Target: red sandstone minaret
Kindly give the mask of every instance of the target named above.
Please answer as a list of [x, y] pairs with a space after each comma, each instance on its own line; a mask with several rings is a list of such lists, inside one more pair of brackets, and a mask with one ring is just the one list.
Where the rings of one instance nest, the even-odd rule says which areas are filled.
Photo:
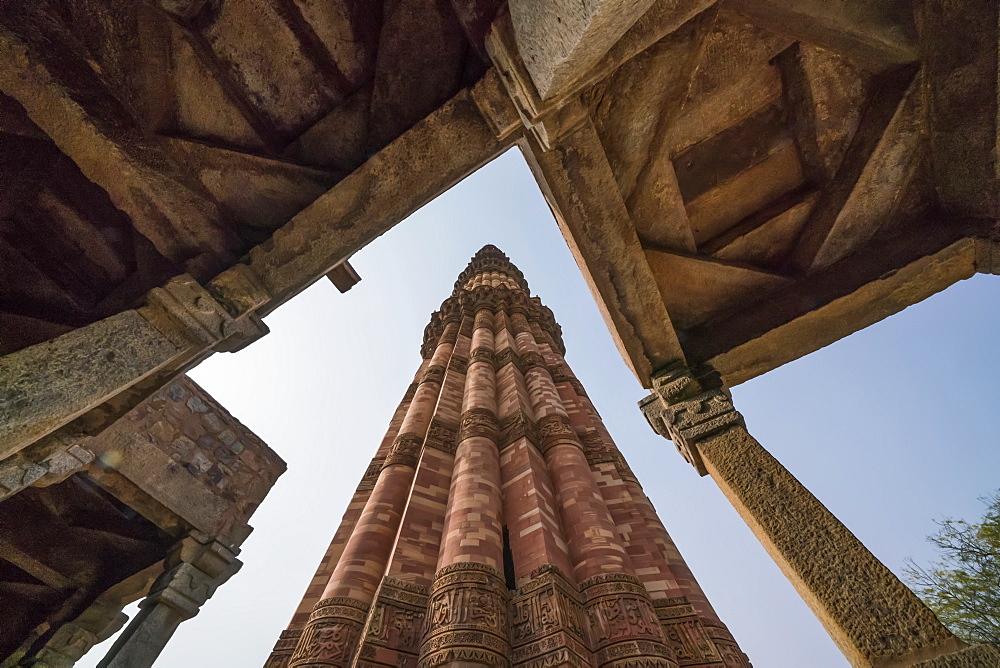
[[550, 310], [530, 295], [523, 276], [496, 247], [486, 246], [477, 253], [425, 330], [422, 363], [297, 610], [266, 663], [266, 667], [373, 666], [621, 666], [650, 668], [687, 666], [746, 667], [750, 664], [710, 605], [563, 356], [562, 334]]

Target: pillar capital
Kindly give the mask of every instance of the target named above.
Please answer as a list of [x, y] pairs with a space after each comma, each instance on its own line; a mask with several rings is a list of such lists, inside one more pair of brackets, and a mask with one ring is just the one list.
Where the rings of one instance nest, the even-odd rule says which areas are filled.
[[733, 426], [744, 426], [743, 417], [734, 407], [730, 396], [723, 389], [706, 389], [687, 367], [681, 364], [675, 364], [653, 376], [653, 393], [639, 403], [640, 408], [654, 431], [673, 441], [679, 452], [703, 477], [708, 473], [697, 447], [698, 442], [710, 436]]

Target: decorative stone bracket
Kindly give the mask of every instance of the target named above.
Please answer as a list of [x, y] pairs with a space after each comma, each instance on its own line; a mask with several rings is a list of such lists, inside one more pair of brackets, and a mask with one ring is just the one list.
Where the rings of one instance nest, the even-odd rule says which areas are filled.
[[640, 408], [654, 431], [666, 438], [671, 439], [685, 460], [692, 464], [701, 476], [706, 476], [708, 472], [697, 449], [697, 443], [704, 438], [733, 426], [744, 424], [742, 415], [736, 411], [729, 396], [720, 389], [705, 390], [685, 366], [676, 363], [653, 377], [654, 392], [639, 403]]
[[[162, 288], [155, 288], [148, 293], [148, 305], [141, 313], [178, 346], [183, 347], [185, 343], [205, 346], [221, 352], [236, 352], [269, 332], [268, 328], [252, 309], [244, 309], [244, 304], [229, 304], [234, 313], [187, 273], [169, 280]], [[268, 295], [245, 266], [238, 265], [229, 271], [234, 274], [228, 282], [233, 283], [239, 280], [241, 293], [251, 293], [250, 302], [264, 302]]]

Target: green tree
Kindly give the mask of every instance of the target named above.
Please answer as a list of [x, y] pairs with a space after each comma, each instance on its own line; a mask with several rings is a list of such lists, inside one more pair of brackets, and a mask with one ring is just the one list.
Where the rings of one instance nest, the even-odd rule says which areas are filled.
[[939, 550], [939, 560], [926, 568], [917, 565], [912, 559], [908, 559], [904, 571], [909, 585], [956, 636], [971, 644], [990, 643], [1000, 647], [1000, 490], [994, 496], [981, 498], [988, 509], [980, 522], [970, 523], [963, 520], [947, 519], [937, 522], [939, 530], [927, 539]]

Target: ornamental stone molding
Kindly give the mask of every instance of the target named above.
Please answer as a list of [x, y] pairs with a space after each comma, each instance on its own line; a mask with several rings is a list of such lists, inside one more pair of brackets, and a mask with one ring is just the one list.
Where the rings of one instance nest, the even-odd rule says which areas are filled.
[[416, 665], [424, 627], [429, 593], [427, 588], [387, 576], [382, 581], [377, 598], [367, 622], [363, 647], [360, 654], [361, 661], [375, 660], [378, 648], [383, 648], [398, 653], [397, 664]]
[[539, 448], [543, 453], [555, 446], [564, 444], [582, 447], [570, 422], [566, 415], [554, 414], [542, 417], [538, 420], [539, 436], [540, 440]]
[[471, 408], [462, 413], [458, 437], [459, 443], [470, 437], [484, 437], [493, 442], [498, 441], [499, 422], [494, 412], [484, 408]]
[[325, 666], [343, 668], [350, 666], [369, 608], [369, 604], [347, 597], [331, 597], [320, 601], [311, 614], [289, 663], [290, 668], [301, 666]]
[[734, 426], [745, 425], [742, 416], [733, 406], [731, 398], [723, 391], [718, 389], [705, 390], [688, 369], [682, 365], [672, 365], [652, 378], [654, 392], [640, 403], [640, 408], [654, 431], [671, 440], [685, 459], [694, 466], [701, 476], [707, 475], [707, 470], [697, 449], [698, 441]]
[[430, 593], [427, 614], [427, 630], [421, 648], [419, 666], [425, 668], [461, 661], [493, 666], [509, 666], [510, 649], [508, 616], [507, 611], [509, 594], [502, 575], [495, 569], [484, 564], [472, 562], [461, 562], [442, 568], [436, 575]]
[[459, 424], [448, 422], [436, 415], [431, 421], [425, 441], [425, 447], [432, 448], [454, 455], [458, 442]]
[[502, 450], [520, 439], [525, 437], [537, 447], [541, 442], [538, 425], [532, 417], [522, 410], [518, 410], [501, 418], [499, 425], [500, 434], [498, 444]]
[[410, 433], [399, 434], [394, 440], [382, 467], [383, 469], [390, 466], [397, 465], [402, 465], [416, 468], [422, 446], [424, 441], [424, 437], [418, 434]]

